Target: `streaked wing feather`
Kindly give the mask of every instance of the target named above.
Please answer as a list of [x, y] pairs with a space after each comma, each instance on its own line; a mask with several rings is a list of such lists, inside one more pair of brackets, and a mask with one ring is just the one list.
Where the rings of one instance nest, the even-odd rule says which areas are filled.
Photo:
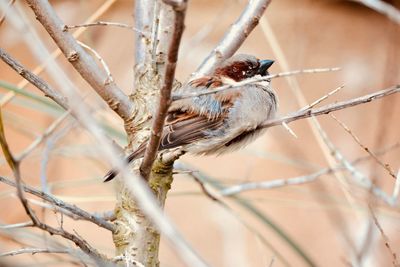
[[184, 113], [179, 114], [173, 113], [168, 116], [166, 121], [166, 125], [164, 129], [159, 150], [168, 149], [173, 148], [192, 143], [199, 140], [203, 139], [206, 135], [206, 131], [211, 131], [218, 128], [222, 126], [224, 122], [224, 115], [219, 116], [211, 120], [205, 116], [199, 116], [193, 113], [192, 114]]

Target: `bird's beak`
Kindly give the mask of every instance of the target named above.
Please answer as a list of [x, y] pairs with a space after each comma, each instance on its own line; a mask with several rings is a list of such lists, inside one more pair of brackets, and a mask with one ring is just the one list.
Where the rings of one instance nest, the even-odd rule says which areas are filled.
[[271, 67], [274, 62], [273, 60], [260, 60], [260, 66], [258, 72], [259, 75], [263, 76], [267, 74], [267, 70]]

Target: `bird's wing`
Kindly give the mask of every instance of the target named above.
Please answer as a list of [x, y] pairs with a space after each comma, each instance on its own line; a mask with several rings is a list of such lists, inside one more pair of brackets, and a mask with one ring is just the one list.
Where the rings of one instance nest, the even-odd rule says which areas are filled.
[[[159, 149], [160, 150], [173, 148], [189, 144], [202, 139], [206, 138], [209, 133], [222, 127], [236, 98], [240, 96], [239, 92], [230, 93], [221, 98], [221, 92], [214, 95], [205, 95], [192, 98], [190, 101], [185, 101], [170, 108], [169, 113], [165, 122], [165, 126]], [[212, 90], [223, 85], [222, 80], [218, 77], [205, 76], [189, 82], [190, 91], [197, 90]]]
[[159, 150], [175, 148], [180, 146], [189, 144], [202, 139], [206, 138], [207, 134], [211, 131], [215, 130], [223, 126], [224, 121], [226, 117], [226, 113], [221, 114], [210, 119], [207, 116], [183, 111], [174, 111], [167, 116], [164, 129], [163, 134], [160, 145]]

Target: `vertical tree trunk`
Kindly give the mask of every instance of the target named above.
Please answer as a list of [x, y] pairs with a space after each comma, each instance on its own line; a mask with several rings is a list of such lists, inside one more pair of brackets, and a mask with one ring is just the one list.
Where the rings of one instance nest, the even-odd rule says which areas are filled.
[[[138, 0], [135, 4], [135, 12], [136, 28], [143, 32], [135, 34], [135, 73], [134, 88], [131, 98], [135, 103], [136, 110], [132, 117], [134, 128], [126, 128], [129, 142], [127, 150], [132, 150], [149, 137], [150, 129], [150, 120], [154, 112], [165, 68], [166, 56], [172, 33], [174, 13], [171, 7], [165, 4], [160, 0]], [[160, 234], [151, 221], [143, 214], [130, 190], [122, 183], [117, 183], [118, 200], [115, 208], [116, 214], [115, 223], [117, 230], [113, 236], [117, 255], [125, 255], [131, 264], [142, 264], [147, 267], [159, 266], [158, 252], [159, 250]], [[160, 206], [164, 207], [166, 196], [173, 180], [172, 173], [173, 161], [165, 163], [156, 158], [148, 183], [158, 200]], [[133, 164], [133, 171], [137, 171], [139, 160]]]

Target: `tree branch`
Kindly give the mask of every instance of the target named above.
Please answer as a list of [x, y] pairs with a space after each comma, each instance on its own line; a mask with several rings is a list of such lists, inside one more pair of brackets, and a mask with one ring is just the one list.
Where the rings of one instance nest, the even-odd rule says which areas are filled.
[[13, 256], [23, 254], [31, 254], [33, 255], [39, 253], [62, 253], [66, 254], [70, 253], [70, 250], [64, 249], [59, 249], [41, 248], [22, 248], [20, 249], [11, 251], [3, 253], [0, 254], [0, 257], [11, 256]]
[[75, 39], [65, 28], [64, 24], [55, 12], [48, 1], [42, 0], [27, 0], [28, 5], [30, 6], [39, 21], [56, 43], [67, 59], [81, 75], [102, 98], [109, 106], [113, 110], [126, 122], [132, 116], [133, 106], [129, 99], [113, 81], [107, 76], [106, 72], [97, 66], [93, 59], [78, 43]]
[[151, 32], [152, 28], [152, 25], [154, 17], [154, 7], [157, 1], [149, 0], [135, 0], [135, 11], [134, 9], [135, 16], [135, 27], [138, 31], [136, 32], [135, 39], [135, 65], [140, 68], [140, 66], [144, 65], [147, 60], [145, 56], [148, 56], [150, 52], [148, 48], [152, 41], [150, 37], [139, 33], [144, 32]]
[[[346, 168], [343, 164], [339, 164], [332, 168], [330, 167], [321, 169], [313, 173], [306, 175], [283, 179], [277, 179], [265, 181], [255, 182], [248, 182], [230, 186], [223, 189], [219, 192], [222, 196], [231, 196], [245, 191], [261, 189], [272, 189], [285, 186], [303, 184], [308, 183], [314, 181], [323, 175], [327, 175], [335, 173], [335, 172], [345, 170]], [[389, 151], [400, 147], [400, 143], [397, 143], [389, 147], [381, 150], [376, 153], [376, 155], [382, 155]], [[372, 158], [369, 156], [363, 156], [349, 163], [353, 165], [366, 161]]]
[[41, 91], [48, 97], [54, 101], [66, 110], [68, 110], [69, 107], [67, 98], [63, 96], [55, 90], [48, 85], [45, 81], [35, 74], [27, 69], [9, 54], [5, 50], [0, 47], [0, 58], [20, 75], [36, 87]]
[[214, 69], [217, 64], [230, 57], [235, 53], [251, 32], [257, 25], [260, 19], [271, 0], [250, 0], [246, 8], [236, 22], [231, 26], [229, 30], [222, 39], [217, 46], [211, 53], [203, 62], [197, 70], [192, 78], [194, 78], [208, 74]]
[[280, 125], [283, 123], [288, 123], [297, 120], [311, 117], [321, 115], [328, 114], [331, 112], [336, 111], [366, 103], [400, 92], [400, 85], [395, 85], [395, 86], [373, 93], [356, 98], [331, 104], [326, 105], [322, 107], [313, 109], [301, 109], [298, 111], [283, 117], [275, 119], [268, 120], [261, 124], [258, 128], [268, 128], [273, 126]]
[[352, 1], [357, 2], [362, 4], [384, 15], [395, 23], [400, 24], [400, 12], [397, 8], [392, 5], [381, 0], [349, 0]]
[[292, 75], [307, 74], [323, 73], [327, 72], [338, 71], [341, 69], [336, 67], [337, 68], [326, 68], [308, 69], [283, 72], [275, 74], [271, 74], [266, 76], [259, 76], [252, 78], [247, 79], [239, 82], [235, 82], [234, 84], [230, 84], [218, 87], [212, 90], [206, 90], [183, 94], [174, 94], [171, 99], [174, 101], [187, 98], [198, 97], [198, 96], [216, 94], [222, 92], [235, 89], [243, 86], [249, 84], [265, 81], [276, 78], [292, 76]]
[[175, 75], [176, 64], [178, 56], [179, 47], [184, 28], [184, 21], [186, 10], [187, 0], [182, 0], [178, 5], [172, 5], [169, 0], [164, 2], [172, 6], [175, 14], [174, 23], [174, 27], [171, 42], [169, 48], [163, 83], [160, 94], [159, 104], [153, 122], [150, 139], [140, 169], [142, 176], [147, 180], [157, 153], [161, 138], [166, 115], [171, 102], [170, 96]]
[[[68, 211], [76, 215], [81, 219], [89, 221], [101, 227], [114, 232], [115, 226], [111, 223], [87, 212], [74, 205], [65, 202], [53, 196], [42, 191], [36, 189], [27, 185], [22, 185], [22, 190], [39, 198], [60, 208]], [[17, 185], [16, 183], [4, 177], [0, 176], [0, 182], [6, 184], [10, 186], [16, 187]]]

